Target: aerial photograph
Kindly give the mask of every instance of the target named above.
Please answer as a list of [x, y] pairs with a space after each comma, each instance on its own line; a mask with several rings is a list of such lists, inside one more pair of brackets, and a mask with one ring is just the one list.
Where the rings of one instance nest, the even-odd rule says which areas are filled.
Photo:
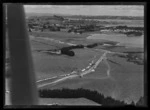
[[[144, 32], [144, 5], [97, 5], [72, 5], [30, 4], [24, 4], [26, 27], [29, 38], [35, 75], [36, 82], [38, 93], [39, 105], [58, 106], [124, 106], [128, 105], [137, 106], [141, 106], [145, 105], [144, 84]], [[6, 38], [6, 60], [5, 65], [6, 77], [5, 104], [10, 106], [9, 94], [11, 94], [9, 80], [12, 76], [11, 71], [9, 48], [9, 44]]]

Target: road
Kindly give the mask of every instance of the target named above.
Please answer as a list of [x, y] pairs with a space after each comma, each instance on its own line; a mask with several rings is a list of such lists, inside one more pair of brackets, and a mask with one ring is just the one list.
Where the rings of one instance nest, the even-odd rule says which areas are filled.
[[[54, 85], [60, 82], [64, 81], [68, 79], [77, 78], [75, 77], [80, 77], [82, 78], [83, 76], [96, 71], [97, 66], [104, 60], [104, 61], [108, 68], [107, 71], [107, 73], [106, 73], [109, 78], [110, 76], [110, 68], [111, 70], [109, 63], [107, 61], [107, 53], [112, 54], [121, 54], [126, 55], [125, 53], [115, 52], [110, 51], [102, 49], [94, 49], [92, 50], [104, 52], [102, 56], [100, 56], [100, 57], [94, 64], [94, 60], [91, 61], [88, 66], [78, 72], [76, 71], [71, 72], [73, 73], [61, 75], [48, 78], [40, 80], [37, 81], [38, 88], [39, 88], [50, 85]], [[76, 44], [68, 43], [53, 39], [49, 38], [37, 37], [40, 39], [49, 40], [53, 42], [62, 44], [71, 45], [69, 46], [74, 45], [78, 45]], [[32, 36], [31, 36], [32, 39], [36, 38]], [[87, 47], [86, 49], [88, 49]]]
[[[104, 61], [108, 68], [107, 71], [107, 76], [109, 79], [110, 75], [110, 68], [111, 70], [109, 63], [107, 61], [107, 56], [108, 52], [110, 54], [121, 54], [126, 55], [125, 53], [115, 52], [110, 51], [102, 49], [94, 49], [92, 50], [97, 51], [104, 52], [96, 62], [94, 62], [94, 58], [97, 56], [94, 56], [93, 60], [90, 62], [88, 66], [83, 69], [79, 71], [74, 71], [68, 74], [61, 75], [57, 76], [55, 76], [48, 78], [43, 79], [36, 81], [38, 89], [39, 88], [40, 88], [50, 85], [54, 85], [58, 84], [58, 83], [66, 80], [69, 79], [80, 77], [82, 78], [83, 76], [91, 73], [96, 71], [97, 66], [103, 61]], [[58, 43], [70, 45], [78, 45], [76, 44], [66, 43], [61, 41], [48, 38], [42, 38], [42, 37], [39, 39], [43, 39], [52, 41]], [[7, 95], [4, 95], [8, 97], [10, 93], [8, 88], [6, 91], [6, 92]], [[35, 40], [34, 38], [36, 37], [32, 36], [30, 38]], [[7, 104], [11, 102], [7, 101], [8, 102]], [[88, 49], [87, 47], [86, 49]]]
[[[66, 74], [62, 76], [56, 76], [52, 78], [48, 78], [41, 80], [39, 80], [37, 81], [38, 87], [39, 88], [49, 85], [53, 85], [58, 83], [62, 81], [66, 81], [65, 80], [74, 78], [79, 77], [83, 77], [83, 76], [88, 74], [94, 72], [97, 67], [102, 61], [104, 58], [105, 60], [106, 54], [109, 52], [105, 51], [107, 52], [104, 52], [102, 56], [94, 63], [93, 62], [92, 64], [93, 60], [92, 61], [88, 66], [81, 70], [81, 72], [76, 72], [75, 70], [73, 74], [73, 72], [69, 74]], [[52, 80], [53, 79], [55, 80]]]
[[[107, 53], [112, 54], [116, 54], [127, 55], [127, 54], [119, 52], [114, 52], [102, 49], [93, 49], [93, 50], [102, 52], [102, 51], [104, 52], [102, 56], [100, 56], [100, 58], [94, 63], [93, 64], [94, 60], [91, 61], [88, 66], [78, 72], [76, 71], [71, 72], [73, 73], [61, 75], [59, 76], [55, 76], [53, 77], [40, 80], [37, 81], [38, 88], [39, 88], [49, 85], [54, 85], [60, 82], [64, 81], [68, 79], [77, 78], [75, 77], [80, 77], [82, 78], [83, 76], [96, 71], [97, 66], [104, 60], [104, 61], [108, 68], [107, 71], [107, 77], [110, 77], [110, 68], [111, 70], [109, 63], [107, 61]], [[51, 41], [56, 43], [65, 44], [70, 46], [73, 45], [78, 45], [76, 44], [75, 44], [64, 42], [57, 40], [49, 38], [37, 37], [40, 39], [50, 40]], [[33, 38], [32, 35], [31, 37]], [[87, 47], [86, 49], [88, 49]]]

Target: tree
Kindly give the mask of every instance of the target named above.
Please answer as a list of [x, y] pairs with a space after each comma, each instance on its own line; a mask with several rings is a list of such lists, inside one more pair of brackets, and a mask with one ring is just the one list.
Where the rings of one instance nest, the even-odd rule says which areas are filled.
[[136, 106], [144, 106], [145, 104], [145, 98], [143, 97], [142, 96], [136, 104]]
[[[116, 106], [127, 105], [126, 103], [122, 101], [116, 100], [110, 97], [104, 97], [104, 95], [100, 93], [99, 93], [96, 91], [92, 91], [88, 89], [79, 88], [77, 89], [71, 89], [63, 88], [63, 89], [47, 90], [45, 89], [41, 91], [42, 90], [39, 90], [40, 96], [40, 97], [47, 98], [77, 98], [84, 97], [88, 99], [96, 102], [97, 103], [102, 104], [102, 106]], [[131, 104], [130, 104], [131, 106], [134, 102]]]

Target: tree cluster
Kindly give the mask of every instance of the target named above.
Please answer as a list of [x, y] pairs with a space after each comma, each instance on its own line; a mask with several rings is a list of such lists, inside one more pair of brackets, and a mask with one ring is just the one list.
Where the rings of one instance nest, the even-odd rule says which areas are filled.
[[84, 45], [75, 45], [77, 46], [73, 46], [65, 47], [61, 48], [61, 53], [64, 54], [68, 55], [69, 56], [74, 56], [76, 54], [71, 50], [74, 49], [84, 48]]
[[142, 34], [142, 32], [141, 32], [129, 31], [131, 32], [127, 32], [123, 33], [126, 34], [128, 36], [132, 35], [137, 36], [141, 36]]
[[[56, 89], [52, 90], [48, 89], [39, 90], [39, 96], [42, 98], [86, 98], [102, 105], [103, 106], [123, 106], [128, 105], [123, 101], [116, 100], [110, 97], [106, 97], [102, 94], [97, 92], [98, 91], [92, 91], [88, 89], [79, 88], [77, 89], [70, 89], [64, 88], [62, 89]], [[132, 102], [130, 105], [133, 104]]]
[[126, 26], [116, 26], [115, 29], [125, 29], [132, 30], [143, 31], [145, 29], [142, 27], [129, 27], [125, 25]]

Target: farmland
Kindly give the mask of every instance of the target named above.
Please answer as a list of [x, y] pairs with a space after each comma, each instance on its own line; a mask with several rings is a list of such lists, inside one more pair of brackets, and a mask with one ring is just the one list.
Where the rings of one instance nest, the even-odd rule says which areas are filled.
[[[109, 19], [105, 21], [101, 20], [105, 25], [109, 24], [109, 29], [104, 26], [104, 30], [110, 31], [108, 32], [99, 31], [95, 25], [94, 30], [86, 31], [87, 27], [85, 25], [85, 31], [82, 33], [78, 33], [78, 31], [82, 26], [76, 27], [77, 29], [72, 29], [73, 32], [53, 30], [54, 29], [50, 30], [51, 24], [49, 28], [41, 30], [37, 29], [28, 32], [30, 39], [34, 68], [36, 75], [37, 86], [41, 89], [50, 89], [52, 90], [65, 88], [72, 89], [76, 89], [80, 88], [92, 90], [95, 90], [105, 96], [109, 96], [119, 101], [123, 101], [129, 105], [132, 101], [136, 103], [144, 93], [144, 62], [144, 50], [142, 45], [138, 46], [138, 47], [127, 44], [125, 45], [121, 44], [122, 37], [120, 33], [132, 30], [129, 29], [112, 31], [114, 29], [114, 25], [115, 19], [113, 22]], [[64, 105], [72, 105], [70, 104], [79, 105], [98, 105], [93, 102], [83, 98], [76, 99], [50, 98], [40, 98], [40, 103], [45, 104], [56, 103]], [[75, 55], [71, 56], [62, 53], [63, 48], [69, 48], [73, 45], [78, 46], [83, 46], [83, 48], [76, 48], [70, 49]], [[130, 25], [130, 22], [126, 23], [121, 20], [120, 24], [116, 24], [119, 25], [123, 24], [130, 26], [126, 28], [128, 28], [132, 26], [139, 27], [135, 25], [137, 21]], [[120, 37], [121, 41], [112, 39], [116, 36]], [[95, 34], [97, 34], [96, 38], [90, 37]], [[130, 38], [132, 39], [142, 37], [140, 36]], [[67, 24], [66, 29], [70, 29], [70, 27]], [[140, 20], [139, 26], [143, 26]], [[45, 21], [44, 16], [41, 21]], [[138, 31], [143, 34], [143, 30]], [[133, 29], [132, 31], [137, 32], [137, 30]], [[58, 27], [54, 25], [55, 28], [59, 28]], [[72, 27], [76, 26], [75, 23]], [[68, 53], [68, 50], [64, 51]], [[46, 85], [43, 86], [44, 82]], [[69, 22], [67, 22], [64, 26]]]
[[[107, 54], [107, 58], [119, 64], [117, 65], [108, 61], [110, 68], [110, 75], [108, 78], [107, 73], [108, 67], [103, 60], [98, 66], [96, 70], [96, 71], [90, 74], [85, 75], [83, 78], [79, 78], [69, 79], [54, 85], [48, 85], [41, 88], [43, 89], [47, 88], [52, 89], [59, 89], [64, 87], [73, 89], [78, 88], [85, 88], [100, 91], [98, 92], [102, 93], [107, 96], [111, 96], [116, 99], [125, 101], [127, 103], [131, 103], [132, 100], [137, 101], [142, 95], [143, 97], [143, 74], [144, 69], [142, 65], [138, 65], [133, 63], [134, 62], [129, 62], [124, 58], [119, 57], [111, 54]], [[31, 42], [32, 50], [35, 68], [35, 69], [37, 76], [37, 80], [61, 75], [70, 73], [73, 71], [78, 71], [82, 69], [87, 66], [92, 59], [94, 59], [94, 56], [101, 56], [103, 53], [103, 51], [97, 51], [92, 48], [93, 49], [74, 49], [75, 55], [76, 56], [72, 57], [64, 55], [55, 55], [34, 51], [39, 49], [42, 50], [58, 49], [62, 47], [66, 47], [68, 45], [64, 44], [55, 43], [51, 41], [41, 39], [41, 41], [52, 45], [47, 45], [36, 42], [36, 44], [32, 39]], [[90, 44], [98, 41], [94, 40], [88, 40], [86, 39], [86, 35], [77, 35], [65, 33], [58, 32], [56, 33], [47, 32], [43, 33], [35, 32], [33, 33], [29, 33], [33, 36], [37, 36], [34, 39], [34, 40], [38, 39], [39, 41], [39, 37], [43, 37], [53, 38], [62, 41], [66, 42], [72, 41], [74, 43], [84, 42], [84, 44]], [[116, 52], [120, 52], [124, 48], [124, 50], [135, 51], [141, 51], [141, 49], [136, 48], [132, 48], [126, 49], [123, 47], [120, 47], [121, 49], [117, 49], [118, 47], [112, 49], [108, 49], [108, 48], [103, 46], [99, 46], [94, 49], [100, 49], [100, 47], [103, 47], [103, 49], [110, 50], [115, 50]], [[103, 42], [106, 40], [99, 40], [99, 42]]]

